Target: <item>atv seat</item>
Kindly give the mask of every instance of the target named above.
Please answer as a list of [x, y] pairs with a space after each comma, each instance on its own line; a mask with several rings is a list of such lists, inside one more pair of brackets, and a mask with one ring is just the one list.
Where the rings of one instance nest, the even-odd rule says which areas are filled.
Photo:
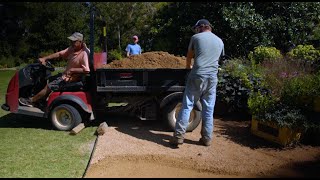
[[77, 82], [73, 82], [67, 83], [61, 86], [61, 88], [56, 91], [70, 92], [79, 91], [83, 91], [84, 87], [84, 83], [81, 81]]
[[88, 77], [89, 79], [89, 75], [85, 74], [84, 73], [81, 77], [81, 81], [76, 82], [72, 82], [64, 83], [64, 84], [59, 87], [61, 88], [52, 89], [53, 92], [71, 92], [82, 91], [86, 90], [88, 86], [87, 87], [87, 82], [89, 82]]

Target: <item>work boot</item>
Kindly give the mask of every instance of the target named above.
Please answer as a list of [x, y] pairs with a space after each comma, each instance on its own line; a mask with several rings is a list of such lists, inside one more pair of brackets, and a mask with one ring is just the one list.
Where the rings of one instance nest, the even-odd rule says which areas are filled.
[[184, 140], [183, 138], [172, 137], [169, 141], [170, 144], [172, 145], [179, 146], [177, 145], [182, 145]]
[[33, 103], [32, 103], [30, 98], [19, 98], [19, 103], [22, 105], [30, 107], [33, 107]]
[[202, 145], [206, 146], [210, 146], [212, 144], [212, 140], [211, 139], [201, 138], [200, 137], [199, 141]]

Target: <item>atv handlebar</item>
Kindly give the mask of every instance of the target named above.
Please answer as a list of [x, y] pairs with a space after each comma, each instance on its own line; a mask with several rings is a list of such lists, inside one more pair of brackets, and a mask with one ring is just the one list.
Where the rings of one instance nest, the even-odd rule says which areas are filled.
[[46, 64], [44, 65], [42, 63], [38, 58], [37, 61], [37, 62], [41, 64], [41, 65], [45, 66], [45, 68], [52, 72], [55, 71], [55, 68], [50, 61], [46, 61]]

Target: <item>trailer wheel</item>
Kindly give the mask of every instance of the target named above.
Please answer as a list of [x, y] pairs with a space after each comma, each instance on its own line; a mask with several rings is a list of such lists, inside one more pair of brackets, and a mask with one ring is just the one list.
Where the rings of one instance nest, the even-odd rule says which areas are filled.
[[[178, 114], [182, 106], [182, 99], [178, 98], [175, 98], [171, 100], [171, 102], [166, 105], [163, 109], [164, 120], [166, 121], [169, 127], [172, 131], [174, 131], [177, 117], [178, 117]], [[195, 108], [191, 111], [188, 125], [186, 131], [189, 132], [193, 131], [196, 127], [197, 128], [201, 121], [201, 111], [198, 110], [201, 109], [201, 103], [199, 102], [196, 103], [197, 108]]]
[[51, 116], [51, 121], [54, 127], [58, 130], [66, 131], [70, 130], [78, 125], [82, 122], [82, 118], [78, 110], [72, 106], [67, 104], [63, 104], [56, 106], [51, 112], [50, 118]]

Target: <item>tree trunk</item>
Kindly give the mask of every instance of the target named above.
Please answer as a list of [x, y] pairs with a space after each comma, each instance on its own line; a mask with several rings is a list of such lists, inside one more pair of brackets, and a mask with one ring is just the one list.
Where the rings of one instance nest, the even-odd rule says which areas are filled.
[[118, 24], [118, 44], [119, 48], [118, 46], [119, 50], [121, 50], [120, 40], [121, 42], [120, 35], [120, 28]]

